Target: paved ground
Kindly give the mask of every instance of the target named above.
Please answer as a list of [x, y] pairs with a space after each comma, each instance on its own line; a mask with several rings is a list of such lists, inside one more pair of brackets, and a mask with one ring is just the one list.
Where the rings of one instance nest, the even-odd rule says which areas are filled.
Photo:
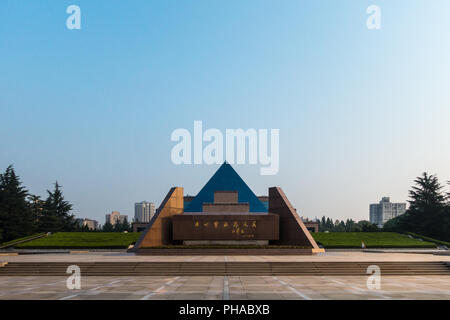
[[367, 277], [348, 277], [314, 276], [310, 277], [300, 276], [265, 276], [261, 277], [241, 276], [231, 276], [227, 277], [219, 276], [191, 277], [85, 277], [81, 279], [81, 290], [67, 290], [65, 277], [0, 277], [0, 299], [50, 299], [54, 300], [81, 299], [179, 299], [184, 300], [225, 299], [350, 299], [439, 299], [450, 300], [450, 276], [443, 277], [435, 276], [419, 277], [421, 276], [382, 277], [380, 290], [369, 290], [366, 285]]
[[[450, 300], [450, 276], [382, 276], [380, 290], [369, 290], [366, 283], [369, 276], [227, 276], [136, 277], [81, 277], [81, 290], [69, 290], [66, 286], [67, 277], [45, 277], [41, 276], [19, 277], [0, 277], [0, 299], [180, 299], [184, 300], [215, 299], [366, 299], [443, 299]], [[393, 253], [335, 252], [328, 252], [314, 256], [193, 256], [189, 257], [163, 256], [135, 256], [131, 254], [119, 253], [57, 254], [6, 256], [0, 256], [0, 262], [9, 261], [39, 262], [60, 261], [68, 262], [119, 261], [287, 261], [450, 261], [450, 256], [437, 256], [429, 254]]]

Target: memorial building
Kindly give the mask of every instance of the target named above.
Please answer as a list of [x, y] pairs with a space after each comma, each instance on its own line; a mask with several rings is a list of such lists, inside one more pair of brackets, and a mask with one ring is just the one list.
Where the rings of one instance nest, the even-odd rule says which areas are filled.
[[318, 246], [280, 187], [272, 187], [268, 189], [268, 196], [256, 196], [229, 163], [225, 162], [216, 172], [195, 197], [188, 196], [184, 197], [184, 191], [182, 187], [173, 187], [169, 192], [136, 243], [134, 248], [136, 252], [145, 249], [174, 245], [198, 248], [216, 246], [233, 246], [233, 248], [256, 246], [274, 247], [287, 246], [307, 249], [311, 253], [324, 252]]

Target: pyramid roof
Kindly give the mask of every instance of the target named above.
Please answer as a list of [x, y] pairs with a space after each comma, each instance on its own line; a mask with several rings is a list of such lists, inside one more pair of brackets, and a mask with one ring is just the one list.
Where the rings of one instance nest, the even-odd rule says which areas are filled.
[[185, 212], [202, 212], [203, 203], [214, 203], [214, 191], [238, 191], [238, 203], [249, 203], [249, 212], [266, 212], [268, 211], [266, 207], [258, 198], [229, 163], [224, 162], [206, 184], [200, 191], [193, 200], [188, 203], [184, 209]]

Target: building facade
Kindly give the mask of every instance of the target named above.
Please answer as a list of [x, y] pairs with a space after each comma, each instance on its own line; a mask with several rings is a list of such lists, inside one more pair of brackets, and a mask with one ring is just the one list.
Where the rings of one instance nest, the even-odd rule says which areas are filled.
[[370, 222], [376, 225], [380, 228], [389, 220], [405, 213], [406, 209], [406, 203], [391, 203], [389, 197], [383, 197], [381, 201], [377, 204], [370, 204]]
[[107, 214], [105, 218], [106, 218], [105, 221], [106, 223], [110, 223], [111, 225], [115, 225], [117, 222], [122, 223], [126, 220], [128, 221], [128, 216], [126, 215], [121, 215], [120, 212], [116, 211], [114, 211], [110, 214]]
[[229, 163], [224, 163], [211, 178], [195, 197], [189, 196], [184, 196], [184, 189], [180, 187], [173, 187], [166, 196], [136, 243], [133, 250], [139, 254], [151, 254], [152, 248], [169, 245], [191, 246], [232, 245], [236, 249], [247, 246], [272, 246], [289, 245], [301, 247], [308, 254], [323, 252], [318, 246], [280, 187], [272, 187], [268, 189], [268, 196], [257, 197], [232, 167]]
[[155, 212], [155, 207], [154, 203], [143, 201], [142, 202], [136, 203], [135, 204], [135, 215], [134, 222], [143, 223], [149, 223]]
[[85, 218], [83, 219], [77, 219], [77, 222], [80, 227], [82, 227], [86, 226], [91, 230], [97, 230], [99, 227], [98, 221], [91, 219]]
[[305, 218], [301, 217], [302, 220], [305, 226], [310, 233], [315, 233], [319, 232], [319, 223], [316, 218], [316, 220], [310, 220], [307, 218]]

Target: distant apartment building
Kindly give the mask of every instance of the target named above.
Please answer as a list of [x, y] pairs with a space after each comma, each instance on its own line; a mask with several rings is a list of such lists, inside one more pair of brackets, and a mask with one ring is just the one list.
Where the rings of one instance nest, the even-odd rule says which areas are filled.
[[104, 222], [114, 225], [118, 222], [123, 223], [126, 219], [128, 222], [128, 216], [126, 215], [121, 215], [120, 212], [116, 211], [114, 211], [110, 214], [107, 214], [106, 217], [106, 221]]
[[304, 218], [302, 215], [301, 219], [303, 222], [308, 231], [311, 233], [315, 232], [315, 233], [319, 232], [319, 222], [316, 218], [312, 220], [308, 219], [310, 218]]
[[82, 219], [77, 219], [77, 222], [80, 227], [82, 227], [86, 226], [91, 230], [97, 230], [99, 227], [98, 221], [86, 218]]
[[149, 223], [152, 217], [154, 216], [155, 212], [155, 207], [154, 203], [143, 201], [144, 202], [135, 203], [135, 217], [134, 221], [140, 223]]
[[391, 219], [400, 215], [404, 214], [406, 210], [406, 203], [391, 203], [389, 197], [383, 197], [381, 201], [377, 204], [370, 204], [370, 222], [376, 225], [381, 228], [384, 224], [386, 222]]

